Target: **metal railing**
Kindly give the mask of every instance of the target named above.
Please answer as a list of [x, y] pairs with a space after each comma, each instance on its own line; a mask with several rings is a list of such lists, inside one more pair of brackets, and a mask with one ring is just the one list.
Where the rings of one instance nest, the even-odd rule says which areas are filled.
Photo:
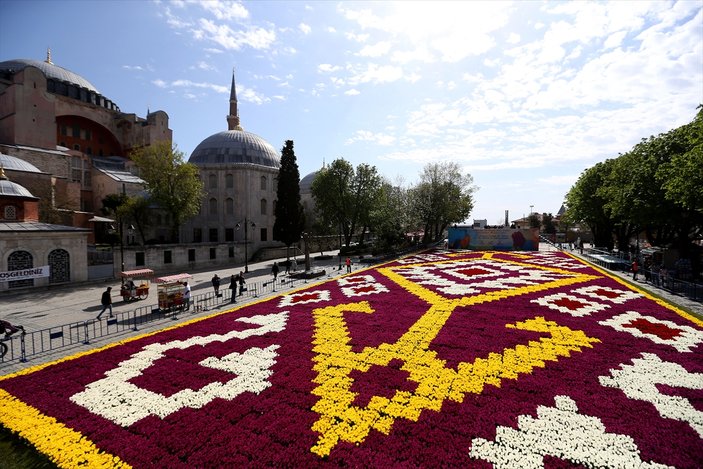
[[244, 291], [237, 290], [237, 297], [232, 298], [233, 291], [228, 288], [221, 288], [218, 296], [214, 291], [192, 296], [189, 309], [185, 311], [184, 304], [163, 310], [154, 304], [141, 306], [126, 312], [115, 312], [113, 316], [104, 320], [93, 319], [71, 323], [16, 335], [6, 338], [1, 342], [7, 346], [7, 351], [0, 361], [0, 366], [15, 362], [27, 362], [33, 357], [69, 347], [85, 345], [102, 338], [137, 331], [146, 324], [167, 319], [176, 320], [181, 319], [185, 315], [194, 315], [226, 305], [235, 305], [241, 302], [304, 285], [308, 282], [331, 278], [340, 272], [331, 266], [322, 277], [312, 278], [279, 277], [275, 280], [247, 283]]

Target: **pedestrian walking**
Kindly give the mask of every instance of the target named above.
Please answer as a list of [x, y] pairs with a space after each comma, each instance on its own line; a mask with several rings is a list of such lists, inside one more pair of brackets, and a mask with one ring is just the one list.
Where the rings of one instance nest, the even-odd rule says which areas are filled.
[[346, 269], [347, 273], [351, 273], [352, 271], [352, 263], [350, 257], [347, 257], [345, 262], [346, 264]]
[[274, 278], [274, 282], [276, 279], [279, 271], [279, 267], [276, 261], [273, 265], [272, 268], [272, 274]]
[[220, 281], [220, 277], [216, 274], [212, 277], [211, 282], [216, 296], [219, 296]]
[[187, 311], [190, 309], [191, 292], [191, 288], [187, 281], [185, 282], [184, 283], [184, 292], [183, 296], [184, 300], [184, 310]]
[[109, 317], [113, 317], [112, 305], [111, 292], [112, 287], [108, 287], [103, 293], [101, 299], [101, 303], [103, 308], [96, 318], [98, 320], [100, 320], [102, 314], [104, 313], [106, 309], [109, 309]]
[[292, 262], [292, 269], [294, 272], [297, 271], [297, 262], [295, 258], [293, 258], [291, 262]]
[[240, 272], [238, 280], [239, 284], [239, 296], [242, 296], [243, 292], [246, 291], [246, 287], [244, 286], [246, 282], [244, 277], [244, 273], [242, 272]]
[[285, 262], [286, 271], [285, 269], [285, 274], [288, 275], [290, 271], [290, 267], [291, 263], [290, 259], [286, 259], [288, 260]]
[[632, 263], [631, 270], [632, 268], [633, 276], [633, 280], [637, 280], [638, 273], [639, 269], [639, 266], [636, 258]]
[[231, 291], [231, 303], [236, 303], [237, 283], [237, 278], [233, 273], [231, 276], [229, 288]]

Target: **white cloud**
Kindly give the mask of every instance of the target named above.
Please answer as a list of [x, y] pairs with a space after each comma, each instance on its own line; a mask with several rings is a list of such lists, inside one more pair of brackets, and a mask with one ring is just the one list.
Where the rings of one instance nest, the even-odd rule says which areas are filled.
[[520, 42], [521, 36], [518, 34], [513, 32], [508, 36], [507, 41], [510, 44], [516, 44]]
[[298, 26], [299, 30], [304, 34], [307, 35], [311, 33], [312, 29], [310, 26], [304, 23], [300, 23]]
[[341, 67], [325, 63], [323, 64], [319, 64], [317, 68], [318, 68], [318, 72], [326, 72], [324, 73], [335, 72], [341, 70]]
[[371, 57], [376, 58], [387, 54], [391, 47], [391, 43], [387, 41], [382, 41], [372, 45], [367, 45], [359, 51], [357, 55], [364, 57]]
[[128, 65], [123, 65], [122, 68], [127, 70], [134, 71], [143, 71], [144, 69], [144, 68], [138, 65], [134, 66]]
[[160, 88], [167, 88], [168, 86], [166, 81], [160, 79], [157, 79], [152, 81], [152, 83], [156, 86]]
[[230, 87], [218, 85], [206, 82], [194, 82], [190, 80], [175, 80], [170, 83], [170, 87], [177, 87], [196, 88], [209, 89], [216, 92], [225, 94], [230, 92]]
[[210, 20], [201, 18], [199, 21], [199, 28], [192, 29], [194, 38], [200, 40], [208, 40], [214, 42], [224, 48], [230, 50], [239, 50], [244, 46], [248, 46], [254, 49], [269, 49], [276, 39], [276, 32], [272, 29], [266, 29], [258, 27], [250, 27], [245, 30], [239, 30], [235, 31], [227, 25], [223, 24], [219, 25]]
[[355, 89], [351, 89], [344, 92], [345, 95], [352, 96], [358, 95], [361, 93], [357, 90]]
[[350, 145], [357, 142], [370, 142], [375, 143], [381, 146], [389, 146], [394, 144], [396, 140], [394, 136], [387, 134], [373, 132], [365, 130], [357, 130], [354, 135], [345, 142], [346, 145]]
[[205, 10], [213, 15], [217, 20], [239, 20], [249, 18], [249, 12], [239, 1], [221, 0], [201, 0], [198, 4]]
[[393, 82], [403, 78], [403, 70], [399, 67], [387, 65], [380, 65], [369, 63], [364, 70], [354, 70], [348, 80], [351, 85], [355, 85], [363, 83], [372, 83], [376, 84]]

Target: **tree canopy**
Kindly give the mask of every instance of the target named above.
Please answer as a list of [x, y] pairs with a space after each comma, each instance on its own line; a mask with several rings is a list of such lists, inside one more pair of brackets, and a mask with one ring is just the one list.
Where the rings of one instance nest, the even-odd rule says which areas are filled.
[[685, 252], [693, 239], [699, 238], [703, 233], [703, 153], [703, 108], [700, 108], [693, 122], [662, 134], [644, 139], [629, 151], [585, 170], [566, 196], [567, 220], [585, 223], [592, 229], [596, 245], [612, 248], [616, 239], [621, 249], [625, 249], [633, 235], [643, 233], [651, 244], [657, 246], [675, 245]]
[[139, 169], [140, 176], [146, 183], [146, 188], [151, 197], [151, 201], [155, 203], [168, 214], [171, 221], [171, 242], [179, 242], [179, 229], [183, 222], [198, 213], [203, 197], [203, 184], [199, 177], [199, 172], [197, 166], [184, 162], [184, 154], [169, 142], [163, 141], [134, 151], [129, 155]]
[[304, 219], [303, 208], [300, 201], [300, 189], [299, 185], [300, 179], [299, 171], [294, 150], [294, 144], [293, 140], [287, 140], [282, 150], [282, 154], [277, 186], [277, 200], [275, 208], [275, 221], [273, 229], [273, 238], [284, 243], [287, 247], [300, 240], [304, 225]]
[[348, 247], [353, 236], [360, 227], [362, 234], [371, 224], [371, 212], [374, 207], [381, 185], [381, 179], [375, 167], [367, 164], [359, 164], [355, 170], [349, 162], [342, 158], [334, 161], [327, 167], [322, 169], [314, 179], [311, 190], [316, 206], [316, 211], [325, 225], [339, 228], [344, 236], [345, 244]]
[[441, 162], [439, 163], [430, 163], [425, 166], [421, 175], [419, 184], [412, 189], [413, 209], [419, 218], [421, 224], [424, 228], [424, 242], [435, 241], [439, 240], [449, 225], [462, 222], [469, 216], [474, 205], [473, 194], [476, 189], [471, 175], [462, 173], [458, 164], [454, 162]]

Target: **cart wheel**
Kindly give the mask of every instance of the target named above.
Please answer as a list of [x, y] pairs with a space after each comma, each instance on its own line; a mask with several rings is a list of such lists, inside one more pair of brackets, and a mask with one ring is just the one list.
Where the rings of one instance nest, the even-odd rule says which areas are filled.
[[139, 299], [142, 300], [146, 299], [147, 297], [148, 296], [143, 294], [139, 296]]

